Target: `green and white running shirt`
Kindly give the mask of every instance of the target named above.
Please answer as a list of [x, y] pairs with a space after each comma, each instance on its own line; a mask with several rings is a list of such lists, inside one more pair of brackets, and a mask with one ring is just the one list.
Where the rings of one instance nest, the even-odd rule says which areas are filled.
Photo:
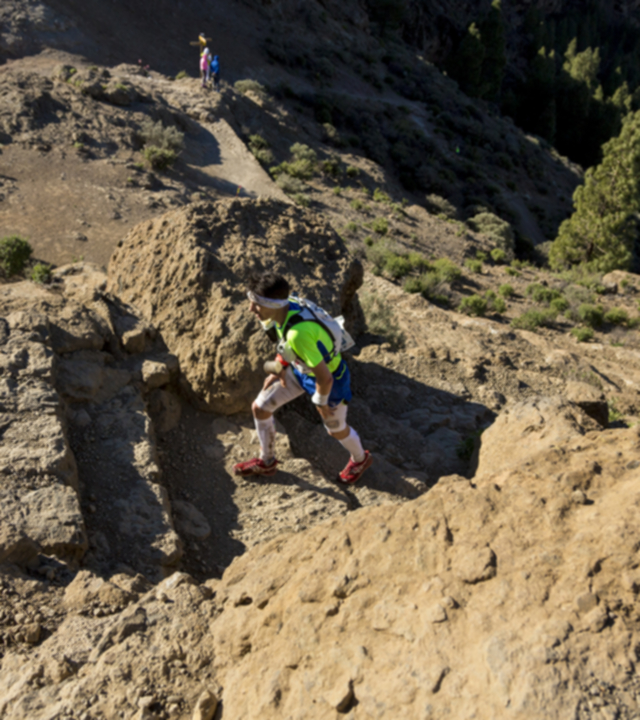
[[[317, 367], [332, 352], [334, 345], [332, 337], [319, 323], [311, 320], [304, 320], [289, 328], [286, 327], [290, 318], [301, 310], [300, 306], [291, 301], [289, 311], [282, 326], [275, 323], [275, 327], [279, 338], [283, 338], [282, 327], [286, 328], [286, 342], [308, 368]], [[328, 369], [333, 373], [339, 366], [341, 362], [341, 356], [339, 353], [328, 362]]]

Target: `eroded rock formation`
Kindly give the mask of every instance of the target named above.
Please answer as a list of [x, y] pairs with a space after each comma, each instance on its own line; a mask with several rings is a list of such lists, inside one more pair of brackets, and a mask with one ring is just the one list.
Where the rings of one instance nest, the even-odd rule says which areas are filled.
[[115, 251], [109, 266], [109, 290], [137, 308], [145, 318], [160, 331], [169, 350], [178, 357], [183, 374], [194, 396], [204, 408], [225, 414], [246, 410], [261, 386], [261, 367], [270, 344], [264, 335], [256, 331], [258, 324], [249, 311], [244, 285], [251, 272], [271, 270], [287, 277], [295, 291], [317, 302], [333, 314], [343, 314], [352, 329], [361, 329], [361, 317], [356, 292], [362, 281], [362, 266], [350, 256], [338, 235], [317, 215], [274, 200], [260, 199], [256, 201], [236, 199], [213, 204], [199, 204], [173, 212], [135, 228]]
[[[637, 430], [601, 430], [578, 408], [559, 398], [535, 398], [511, 410], [523, 423], [498, 422], [483, 437], [479, 473], [472, 482], [457, 475], [442, 478], [432, 490], [411, 503], [364, 509], [297, 534], [287, 534], [251, 550], [233, 562], [222, 579], [199, 585], [185, 574], [175, 574], [147, 592], [115, 577], [107, 584], [85, 573], [66, 590], [67, 604], [72, 610], [63, 626], [23, 661], [16, 657], [1, 670], [1, 707], [6, 718], [41, 718], [88, 712], [90, 717], [196, 717], [197, 707], [222, 699], [222, 717], [273, 718], [382, 717], [587, 718], [606, 706], [619, 717], [633, 717], [637, 692], [638, 532], [635, 515], [640, 489], [636, 459], [640, 442]], [[113, 619], [85, 613], [99, 593], [107, 604], [129, 607]], [[526, 456], [517, 468], [510, 464], [510, 448], [526, 446]]]

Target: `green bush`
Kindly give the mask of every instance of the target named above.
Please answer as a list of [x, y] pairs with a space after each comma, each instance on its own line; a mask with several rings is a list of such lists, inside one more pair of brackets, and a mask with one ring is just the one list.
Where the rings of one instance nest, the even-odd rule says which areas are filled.
[[505, 312], [507, 307], [505, 300], [501, 297], [495, 297], [489, 304], [489, 310], [492, 310], [493, 312], [501, 314]]
[[398, 323], [392, 308], [380, 297], [371, 293], [360, 293], [360, 302], [365, 318], [368, 331], [373, 334], [382, 336], [390, 344], [393, 349], [401, 349], [405, 343], [405, 336], [398, 328]]
[[263, 167], [267, 168], [275, 163], [275, 158], [269, 146], [269, 143], [261, 136], [257, 134], [254, 134], [249, 137], [249, 149]]
[[513, 296], [515, 292], [511, 284], [504, 284], [499, 287], [498, 292], [502, 297], [508, 298]]
[[562, 297], [562, 293], [559, 291], [537, 283], [532, 283], [527, 288], [526, 293], [536, 302], [542, 304], [548, 304], [553, 300]]
[[52, 269], [50, 265], [43, 263], [36, 263], [33, 267], [31, 271], [31, 280], [37, 283], [49, 283], [51, 279], [51, 273]]
[[409, 259], [406, 257], [392, 253], [389, 253], [384, 267], [385, 271], [395, 279], [398, 279], [408, 274], [412, 269], [412, 265]]
[[562, 297], [556, 297], [549, 302], [550, 307], [558, 313], [562, 313], [569, 309], [570, 304], [566, 298]]
[[512, 267], [505, 267], [505, 272], [509, 275], [513, 277], [520, 277], [521, 273], [516, 269]]
[[184, 78], [188, 77], [188, 72], [187, 74], [186, 70], [181, 70], [176, 74], [174, 79], [176, 80], [180, 80]]
[[377, 233], [381, 235], [386, 235], [388, 231], [388, 222], [386, 218], [382, 217], [377, 217], [379, 218], [374, 219], [371, 226], [372, 230]]
[[259, 162], [266, 168], [273, 164], [275, 160], [274, 156], [269, 147], [269, 143], [261, 136], [257, 134], [254, 134], [249, 137], [249, 149]]
[[390, 204], [391, 200], [390, 196], [379, 188], [375, 188], [373, 194], [373, 200], [376, 202], [380, 202]]
[[511, 325], [516, 328], [534, 331], [541, 326], [551, 326], [558, 314], [552, 309], [538, 310], [540, 309], [531, 309], [511, 321]]
[[350, 202], [350, 205], [354, 210], [359, 211], [364, 207], [364, 203], [359, 199], [356, 198]]
[[370, 246], [368, 247], [373, 246], [374, 242], [373, 238], [370, 236], [366, 236], [363, 241], [365, 245]]
[[269, 147], [269, 143], [259, 134], [253, 134], [249, 136], [249, 145], [251, 149], [265, 149]]
[[465, 266], [470, 272], [478, 274], [482, 272], [483, 264], [482, 260], [476, 259], [466, 259], [465, 262]]
[[301, 193], [306, 189], [306, 185], [299, 179], [293, 177], [286, 173], [282, 173], [277, 176], [276, 183], [284, 192], [291, 195]]
[[462, 273], [461, 269], [457, 265], [447, 258], [441, 258], [434, 261], [432, 265], [436, 274], [441, 282], [446, 282], [451, 284], [461, 277]]
[[307, 194], [302, 193], [298, 193], [293, 196], [294, 201], [299, 205], [303, 207], [309, 207], [310, 203], [310, 200]]
[[176, 128], [172, 126], [164, 126], [161, 120], [154, 123], [151, 119], [146, 119], [141, 124], [139, 135], [145, 146], [154, 146], [163, 149], [170, 149], [177, 153], [184, 147], [184, 134]]
[[436, 194], [428, 194], [425, 199], [425, 204], [426, 208], [430, 213], [438, 215], [443, 214], [448, 218], [455, 219], [458, 213], [456, 207], [448, 200]]
[[502, 249], [505, 253], [505, 256], [513, 257], [515, 242], [513, 230], [510, 224], [491, 212], [481, 212], [468, 220], [467, 225], [473, 230], [491, 237], [498, 249]]
[[302, 160], [307, 161], [315, 165], [317, 161], [317, 155], [315, 151], [305, 144], [299, 143], [295, 143], [288, 148], [297, 162]]
[[610, 424], [615, 423], [619, 421], [623, 418], [623, 413], [619, 409], [617, 405], [617, 397], [612, 397], [607, 401], [608, 407], [608, 423]]
[[601, 326], [604, 320], [604, 311], [602, 307], [588, 304], [582, 304], [578, 309], [578, 318], [586, 325], [593, 328], [597, 328]]
[[337, 129], [332, 124], [327, 122], [322, 125], [324, 132], [324, 138], [326, 142], [332, 145], [337, 147], [341, 147], [345, 144], [343, 139]]
[[283, 162], [276, 166], [270, 168], [270, 173], [276, 178], [282, 174], [292, 177], [304, 180], [310, 179], [315, 174], [315, 163], [307, 158], [301, 158], [290, 162], [288, 161]]
[[254, 156], [262, 166], [266, 169], [274, 163], [275, 159], [274, 155], [270, 149], [261, 149], [252, 151]]
[[142, 122], [139, 135], [144, 144], [143, 155], [151, 167], [156, 170], [164, 170], [172, 166], [184, 144], [184, 134], [171, 126], [164, 126], [161, 121], [154, 122], [149, 119]]
[[418, 277], [413, 276], [406, 279], [403, 285], [404, 291], [410, 293], [421, 293], [423, 290], [421, 279]]
[[576, 327], [571, 329], [571, 334], [576, 338], [578, 342], [586, 342], [592, 339], [594, 335], [593, 329], [589, 327]]
[[250, 91], [251, 91], [258, 95], [264, 99], [267, 95], [265, 87], [257, 81], [250, 79], [242, 79], [244, 80], [239, 80], [234, 83], [235, 90], [243, 95]]
[[332, 191], [334, 195], [339, 196], [341, 195], [342, 189], [340, 186], [335, 186]]
[[420, 276], [421, 292], [425, 298], [430, 299], [439, 293], [444, 283], [438, 273], [433, 271], [428, 271]]
[[606, 312], [604, 316], [604, 320], [608, 323], [615, 325], [623, 325], [627, 324], [629, 320], [628, 313], [624, 309], [620, 308], [613, 308]]
[[353, 179], [359, 175], [359, 169], [356, 167], [351, 165], [346, 168], [346, 173], [348, 177]]
[[389, 250], [383, 242], [376, 242], [366, 248], [366, 257], [368, 261], [372, 263], [372, 271], [376, 276], [381, 274], [385, 266], [389, 252]]
[[32, 249], [30, 245], [27, 241], [16, 235], [12, 235], [3, 238], [0, 242], [0, 265], [6, 278], [11, 277], [22, 272], [32, 253]]
[[426, 258], [418, 252], [410, 252], [407, 257], [413, 269], [421, 272], [425, 270], [429, 269], [430, 265]]
[[564, 293], [565, 296], [571, 305], [586, 303], [593, 303], [595, 296], [593, 292], [587, 288], [579, 285], [571, 285], [565, 288]]
[[506, 260], [506, 252], [501, 248], [495, 248], [491, 250], [490, 255], [494, 263], [499, 264], [503, 264]]
[[406, 280], [403, 286], [406, 292], [415, 293], [421, 293], [427, 299], [432, 302], [447, 306], [451, 303], [445, 288], [445, 285], [441, 279], [433, 270], [423, 273], [420, 277], [411, 277]]
[[323, 173], [331, 177], [336, 178], [340, 175], [340, 163], [338, 158], [332, 157], [324, 160], [321, 164], [321, 168]]
[[143, 155], [151, 167], [155, 170], [164, 171], [173, 165], [177, 157], [175, 151], [168, 149], [159, 148], [152, 145], [144, 148]]
[[459, 311], [470, 315], [479, 316], [484, 316], [487, 310], [488, 305], [487, 300], [479, 295], [475, 294], [470, 296], [463, 298], [458, 308]]
[[356, 233], [358, 229], [358, 225], [354, 222], [349, 222], [345, 225], [344, 230], [344, 232], [348, 234], [354, 234]]

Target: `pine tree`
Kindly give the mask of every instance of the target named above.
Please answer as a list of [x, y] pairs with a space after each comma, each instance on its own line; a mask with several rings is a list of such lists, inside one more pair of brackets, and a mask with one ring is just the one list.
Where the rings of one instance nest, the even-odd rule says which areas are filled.
[[598, 72], [600, 64], [599, 49], [588, 48], [582, 52], [577, 52], [577, 41], [574, 37], [567, 49], [558, 86], [557, 101], [557, 146], [560, 151], [576, 161], [586, 164], [590, 153], [584, 149], [590, 145], [587, 122], [592, 98], [598, 86]]
[[527, 81], [522, 94], [522, 101], [519, 109], [518, 122], [523, 129], [541, 136], [553, 144], [555, 140], [556, 124], [556, 106], [555, 91], [556, 75], [555, 54], [553, 50], [547, 54], [546, 48], [542, 47], [538, 52], [531, 65]]
[[616, 269], [630, 269], [637, 249], [636, 240], [638, 233], [638, 214], [640, 210], [640, 111], [626, 116], [620, 135], [612, 139], [603, 146], [603, 159], [601, 164], [591, 168], [586, 172], [584, 185], [580, 186], [574, 194], [574, 214], [562, 223], [558, 236], [552, 245], [550, 253], [550, 263], [553, 269], [560, 269], [569, 265], [584, 263], [590, 270], [604, 272]]
[[481, 40], [484, 47], [484, 57], [482, 65], [479, 95], [490, 101], [499, 102], [506, 64], [504, 23], [502, 12], [501, 0], [493, 0], [491, 8], [487, 16], [480, 25]]
[[485, 49], [479, 28], [475, 23], [471, 23], [457, 49], [451, 56], [447, 68], [448, 73], [458, 84], [465, 93], [473, 97], [479, 97], [483, 61], [485, 56]]

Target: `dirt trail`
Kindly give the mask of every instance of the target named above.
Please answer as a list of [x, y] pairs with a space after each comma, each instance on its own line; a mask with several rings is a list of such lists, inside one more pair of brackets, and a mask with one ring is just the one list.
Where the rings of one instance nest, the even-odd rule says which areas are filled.
[[[106, 265], [116, 244], [137, 224], [169, 208], [188, 203], [197, 192], [212, 196], [271, 196], [285, 201], [289, 200], [250, 153], [231, 125], [224, 97], [203, 88], [195, 78], [174, 82], [154, 72], [148, 77], [120, 75], [145, 93], [160, 95], [168, 112], [184, 117], [188, 125], [184, 151], [173, 169], [165, 173], [140, 173], [142, 155], [129, 146], [115, 145], [102, 158], [79, 148], [72, 141], [72, 130], [76, 122], [72, 112], [59, 113], [60, 132], [69, 135], [69, 141], [51, 146], [24, 132], [2, 150], [0, 177], [0, 231], [2, 235], [17, 234], [27, 238], [33, 247], [35, 257], [58, 266], [81, 259]], [[9, 63], [3, 70], [3, 78], [13, 84], [13, 77], [27, 73], [50, 78], [55, 67], [73, 60], [68, 54], [49, 50], [40, 55]], [[122, 109], [100, 101], [90, 101], [92, 116], [80, 119], [92, 138], [97, 136], [96, 126], [121, 122]], [[143, 103], [136, 103], [125, 111], [130, 118], [147, 111]]]
[[211, 184], [223, 194], [263, 195], [289, 201], [288, 197], [283, 193], [249, 151], [229, 122], [223, 97], [210, 89], [202, 89], [199, 81], [194, 79], [174, 82], [154, 74], [151, 78], [130, 78], [142, 83], [151, 84], [165, 95], [171, 108], [179, 108], [192, 117], [197, 116], [197, 131], [192, 133], [181, 159], [196, 176], [203, 175], [200, 179], [203, 185]]

